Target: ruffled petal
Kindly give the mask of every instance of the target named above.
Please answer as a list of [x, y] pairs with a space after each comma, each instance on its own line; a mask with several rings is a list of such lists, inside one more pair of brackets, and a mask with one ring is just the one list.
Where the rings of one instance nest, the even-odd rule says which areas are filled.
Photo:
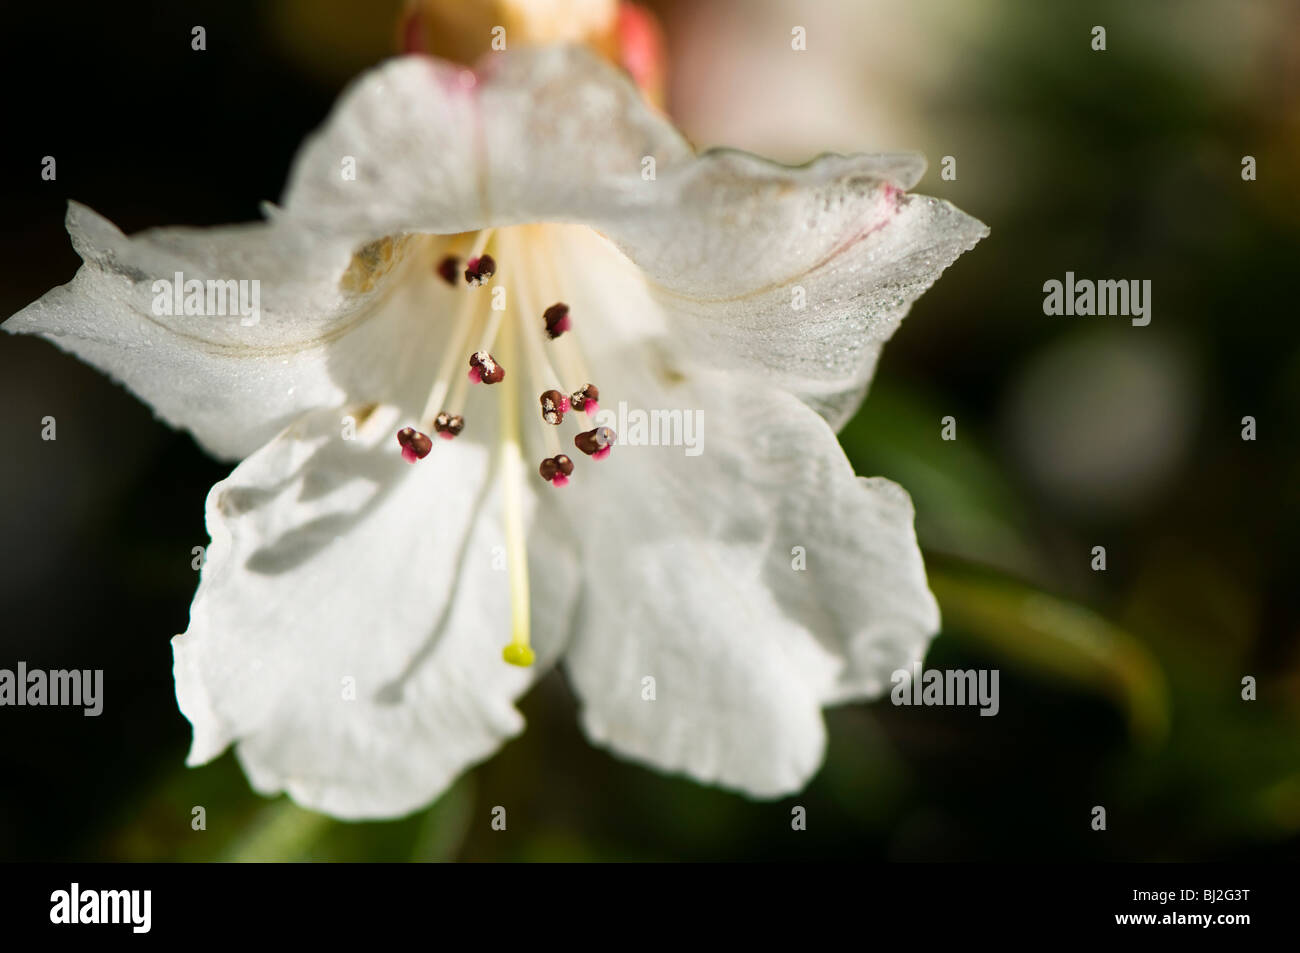
[[[740, 153], [717, 151], [698, 158], [670, 125], [647, 105], [630, 81], [587, 50], [547, 47], [490, 55], [477, 73], [423, 57], [396, 59], [359, 79], [295, 162], [283, 211], [273, 211], [271, 223], [219, 229], [165, 229], [127, 238], [91, 211], [72, 205], [67, 225], [85, 263], [72, 283], [53, 291], [8, 322], [5, 329], [45, 335], [126, 383], [173, 425], [190, 428], [207, 448], [226, 458], [248, 454], [302, 411], [351, 399], [413, 405], [414, 378], [401, 370], [430, 361], [429, 315], [441, 313], [448, 291], [432, 278], [431, 236], [526, 222], [573, 222], [596, 227], [632, 258], [677, 326], [676, 345], [709, 354], [714, 366], [752, 371], [802, 396], [837, 425], [848, 416], [868, 381], [880, 348], [912, 302], [954, 258], [985, 234], [985, 227], [942, 201], [902, 195], [924, 167], [916, 156], [825, 157], [798, 169], [780, 166]], [[158, 316], [156, 283], [179, 273], [186, 281], [259, 281], [261, 317], [251, 327], [237, 317]]]
[[[736, 151], [718, 150], [697, 157], [670, 125], [644, 102], [632, 82], [585, 49], [551, 47], [489, 55], [477, 73], [417, 56], [393, 61], [356, 83], [296, 162], [285, 205], [291, 215], [320, 225], [375, 237], [407, 231], [450, 232], [530, 222], [582, 223], [603, 232], [645, 273], [664, 311], [674, 318], [681, 346], [709, 353], [715, 366], [753, 371], [805, 398], [838, 427], [858, 405], [881, 348], [914, 301], [950, 263], [988, 232], [981, 223], [941, 200], [904, 194], [920, 178], [926, 163], [915, 154], [824, 156], [800, 167], [787, 167]], [[357, 180], [342, 180], [338, 167], [346, 155], [357, 162]]]
[[602, 230], [646, 273], [655, 299], [672, 319], [677, 346], [719, 368], [744, 370], [802, 397], [839, 429], [855, 411], [873, 373], [882, 345], [891, 337], [914, 302], [953, 261], [987, 234], [986, 226], [944, 201], [901, 191], [919, 180], [925, 161], [914, 155], [824, 156], [798, 168], [783, 167], [743, 153], [717, 150], [659, 177], [664, 194], [650, 211], [602, 223]]
[[[578, 582], [576, 563], [563, 537], [551, 532], [544, 568], [548, 585], [534, 592], [536, 666], [527, 670], [504, 664], [500, 653], [509, 637], [509, 596], [499, 504], [500, 487], [486, 448], [468, 440], [441, 442], [417, 465], [405, 464], [392, 437], [400, 418], [395, 407], [369, 411], [327, 410], [308, 415], [242, 464], [208, 496], [208, 525], [212, 538], [187, 632], [174, 640], [178, 701], [195, 729], [189, 763], [206, 763], [232, 742], [253, 785], [265, 794], [286, 791], [302, 805], [343, 818], [392, 817], [426, 805], [466, 767], [480, 761], [523, 727], [513, 702], [562, 650]], [[342, 418], [351, 412], [359, 422], [355, 439], [342, 439]]]
[[[247, 456], [306, 410], [352, 402], [395, 402], [405, 408], [418, 407], [441, 336], [439, 317], [454, 311], [453, 292], [432, 274], [438, 241], [417, 237], [359, 246], [349, 238], [327, 238], [286, 221], [209, 229], [158, 229], [127, 237], [95, 212], [72, 202], [66, 227], [84, 263], [71, 283], [51, 291], [3, 324], [8, 332], [40, 334], [111, 375], [141, 396], [166, 423], [191, 430], [206, 450], [229, 460]], [[204, 315], [177, 312], [175, 292], [179, 273], [182, 293], [188, 281], [203, 282]], [[208, 282], [219, 282], [229, 296], [208, 298]], [[253, 282], [243, 288], [247, 317], [240, 310], [238, 281]]]
[[[410, 56], [392, 60], [357, 80], [344, 94], [324, 126], [309, 138], [295, 161], [283, 204], [286, 213], [303, 222], [374, 238], [406, 232], [454, 233], [494, 226], [542, 222], [596, 222], [611, 209], [627, 210], [655, 200], [641, 174], [644, 156], [663, 162], [687, 161], [693, 152], [666, 119], [651, 110], [628, 78], [582, 47], [533, 47], [485, 56], [476, 71], [426, 57]], [[345, 160], [355, 161], [355, 180], [339, 174]]]
[[[581, 699], [583, 725], [592, 740], [653, 766], [764, 798], [801, 789], [821, 763], [825, 736], [820, 710], [825, 704], [878, 696], [888, 688], [891, 674], [921, 659], [940, 622], [912, 527], [912, 506], [905, 492], [887, 480], [856, 478], [825, 420], [789, 393], [755, 384], [748, 374], [677, 372], [667, 385], [623, 364], [616, 380], [628, 406], [606, 402], [604, 421], [620, 433], [612, 456], [581, 471], [582, 497], [574, 515], [585, 528], [582, 555], [588, 582], [566, 668]], [[684, 439], [669, 446], [660, 414], [695, 414], [694, 447], [686, 446], [685, 416], [666, 430]]]

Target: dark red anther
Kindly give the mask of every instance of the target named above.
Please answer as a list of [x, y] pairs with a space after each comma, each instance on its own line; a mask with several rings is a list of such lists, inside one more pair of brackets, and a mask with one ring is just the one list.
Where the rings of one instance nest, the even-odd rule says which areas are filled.
[[575, 466], [567, 455], [560, 454], [552, 458], [547, 458], [543, 460], [539, 468], [539, 473], [543, 479], [558, 487], [566, 485]]
[[495, 260], [489, 255], [485, 254], [469, 260], [464, 274], [466, 282], [473, 285], [481, 285], [495, 274], [496, 269]]
[[408, 427], [400, 430], [397, 434], [397, 439], [402, 449], [402, 456], [409, 463], [414, 463], [428, 455], [432, 446], [432, 441], [427, 435], [412, 428]]
[[557, 390], [552, 389], [544, 392], [540, 397], [542, 417], [547, 424], [558, 425], [562, 422], [564, 415], [569, 411], [569, 399]]
[[584, 411], [590, 415], [595, 413], [598, 408], [599, 390], [595, 385], [588, 383], [581, 389], [570, 396], [570, 407], [576, 411]]
[[456, 287], [460, 260], [457, 256], [451, 255], [447, 255], [440, 263], [437, 267], [437, 273], [445, 282], [453, 287]]
[[556, 303], [547, 308], [543, 315], [547, 334], [549, 338], [553, 340], [570, 329], [571, 325], [568, 305], [563, 303]]
[[441, 438], [449, 440], [453, 439], [462, 431], [464, 424], [463, 416], [453, 415], [441, 411], [434, 419], [434, 430]]
[[575, 446], [584, 453], [596, 459], [602, 459], [609, 455], [611, 449], [617, 438], [616, 434], [610, 427], [598, 427], [592, 430], [577, 434], [574, 439]]
[[469, 374], [470, 380], [487, 384], [494, 384], [499, 382], [505, 377], [505, 371], [487, 351], [476, 351], [469, 359], [470, 369]]

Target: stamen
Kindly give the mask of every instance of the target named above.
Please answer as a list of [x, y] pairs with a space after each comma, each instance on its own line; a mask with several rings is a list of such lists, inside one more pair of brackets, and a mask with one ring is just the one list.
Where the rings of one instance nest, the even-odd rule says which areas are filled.
[[572, 461], [568, 456], [561, 453], [543, 460], [539, 468], [539, 472], [542, 478], [557, 487], [561, 487], [567, 485], [574, 468]]
[[594, 385], [589, 383], [574, 393], [569, 398], [571, 409], [578, 411], [584, 411], [590, 416], [594, 415], [598, 409], [599, 389]]
[[[469, 384], [477, 376], [472, 371], [467, 375], [455, 375], [454, 382], [451, 387], [451, 392], [446, 409], [449, 415], [455, 416], [462, 414], [465, 406]], [[459, 342], [461, 349], [458, 356], [463, 355], [469, 334], [467, 329], [466, 337]]]
[[425, 457], [430, 452], [432, 445], [431, 439], [425, 434], [407, 426], [397, 432], [397, 439], [401, 448], [402, 456], [407, 462], [412, 464]]
[[578, 434], [574, 439], [575, 446], [584, 453], [598, 460], [603, 459], [608, 456], [618, 436], [610, 427], [599, 427], [592, 430]]
[[[564, 308], [563, 319], [558, 321], [556, 326], [558, 333], [550, 334], [557, 360], [562, 367], [569, 382], [593, 380], [588, 368], [576, 333], [567, 335], [562, 332], [571, 330], [572, 322], [567, 303], [558, 302], [547, 309], [547, 331], [551, 331], [550, 317], [554, 309]], [[560, 284], [554, 259], [548, 258], [547, 281], [543, 281], [543, 271], [536, 248], [532, 248], [533, 258], [532, 264], [535, 285], [555, 290]], [[588, 414], [594, 414], [597, 408], [593, 405]], [[581, 409], [576, 404], [573, 409]]]
[[[463, 353], [474, 325], [474, 309], [483, 302], [480, 296], [467, 293], [453, 322], [452, 335], [443, 354], [435, 381], [420, 417], [421, 421], [433, 419], [437, 414], [446, 411], [449, 417], [458, 417], [463, 409], [463, 398], [459, 404], [453, 399], [453, 405], [449, 410], [442, 405], [447, 396], [456, 362]], [[480, 256], [493, 235], [494, 229], [485, 229], [476, 236], [471, 255]], [[460, 433], [458, 428], [451, 436]]]
[[434, 430], [441, 437], [448, 440], [454, 439], [462, 431], [464, 424], [463, 416], [450, 414], [441, 411], [434, 419]]
[[505, 309], [498, 310], [492, 309], [480, 341], [480, 346], [469, 359], [470, 368], [468, 379], [476, 383], [494, 384], [500, 382], [505, 376], [505, 368], [495, 360], [490, 351], [500, 331], [505, 314]]
[[540, 399], [543, 420], [549, 424], [558, 426], [562, 421], [564, 416], [570, 409], [569, 399], [557, 390], [552, 389], [544, 392], [540, 395]]
[[468, 260], [465, 275], [466, 282], [472, 285], [481, 285], [494, 275], [496, 270], [496, 263], [490, 255], [483, 254], [479, 256], [473, 256]]
[[559, 379], [547, 359], [546, 350], [533, 317], [536, 313], [531, 290], [536, 281], [535, 257], [532, 248], [521, 248], [516, 253], [519, 261], [526, 264], [517, 292], [520, 305], [518, 328], [526, 346], [528, 367], [534, 386], [540, 394], [541, 415], [544, 423], [550, 425], [543, 428], [543, 439], [547, 446], [549, 456], [543, 461], [539, 470], [544, 478], [556, 486], [565, 486], [573, 469], [572, 462], [560, 452], [558, 436], [553, 428], [559, 425], [568, 409], [568, 402], [562, 393], [549, 385]]
[[487, 350], [479, 350], [470, 356], [469, 363], [471, 369], [468, 375], [468, 379], [476, 383], [493, 384], [498, 383], [505, 377], [505, 370]]
[[437, 267], [437, 274], [450, 286], [455, 287], [457, 283], [460, 259], [454, 255], [447, 255], [440, 263]]
[[[507, 384], [501, 411], [503, 506], [511, 605], [512, 640], [503, 650], [503, 658], [508, 663], [524, 667], [533, 664], [535, 655], [530, 645], [530, 595], [526, 543], [522, 511], [522, 489], [518, 383], [513, 374]], [[509, 348], [508, 355], [513, 362], [513, 341], [502, 342]]]
[[553, 341], [571, 328], [571, 324], [568, 305], [563, 303], [556, 303], [547, 308], [543, 314], [547, 335]]

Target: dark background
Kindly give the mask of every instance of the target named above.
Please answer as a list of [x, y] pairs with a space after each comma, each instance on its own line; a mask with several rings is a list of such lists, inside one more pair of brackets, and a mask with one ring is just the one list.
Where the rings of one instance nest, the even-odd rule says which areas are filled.
[[[823, 148], [920, 148], [932, 165], [918, 191], [950, 198], [993, 230], [919, 302], [886, 352], [871, 396], [842, 438], [860, 473], [888, 475], [909, 489], [945, 626], [926, 667], [999, 667], [1002, 713], [857, 705], [831, 711], [827, 765], [801, 797], [764, 805], [627, 765], [584, 743], [564, 680], [553, 674], [522, 703], [530, 728], [421, 815], [388, 824], [344, 824], [251, 793], [231, 755], [196, 771], [182, 766], [190, 729], [174, 705], [169, 638], [186, 627], [207, 488], [228, 472], [104, 377], [39, 339], [0, 337], [0, 667], [104, 668], [106, 709], [97, 719], [69, 709], [0, 708], [0, 859], [976, 859], [1294, 859], [1300, 846], [1300, 658], [1296, 643], [1300, 518], [1296, 488], [1300, 356], [1294, 288], [1300, 218], [1300, 18], [1291, 4], [1047, 4], [971, 0], [980, 17], [927, 35], [943, 4], [880, 4], [873, 50], [891, 30], [923, 35], [915, 55], [947, 64], [924, 88], [880, 86], [865, 52], [832, 77], [862, 103], [887, 97], [917, 138], [844, 115], [839, 142], [809, 141], [792, 126], [783, 158], [803, 158]], [[257, 218], [260, 201], [277, 198], [297, 144], [325, 115], [342, 82], [391, 48], [391, 3], [222, 2], [6, 4], [0, 51], [4, 85], [0, 318], [71, 278], [78, 263], [61, 225], [67, 199], [83, 201], [128, 232], [163, 224], [212, 224]], [[737, 5], [659, 3], [676, 78], [668, 105], [699, 143], [712, 145], [703, 86], [742, 141], [746, 84], [710, 74], [698, 32], [705, 9], [712, 43], [752, 69], [789, 52], [789, 23], [805, 19], [798, 4]], [[1125, 319], [1044, 317], [1041, 283], [1070, 269], [1081, 277], [1151, 279], [1153, 323], [1133, 329]], [[807, 58], [854, 5], [817, 4]], [[506, 793], [513, 805], [508, 835], [489, 830], [489, 811]], [[1089, 50], [1092, 24], [1108, 24], [1108, 51]], [[774, 23], [771, 49], [752, 46], [756, 23]], [[939, 156], [958, 156], [958, 181], [939, 179]], [[790, 831], [791, 805], [808, 808], [809, 830]], [[1108, 831], [1090, 830], [1092, 805], [1107, 806]], [[1093, 545], [1107, 546], [1107, 572], [1089, 570]], [[1259, 181], [1240, 180], [1244, 154], [1257, 156]], [[942, 416], [957, 417], [958, 441], [939, 440]], [[1242, 676], [1257, 677], [1259, 701], [1240, 700]], [[207, 807], [208, 831], [190, 830], [191, 806]], [[192, 25], [207, 27], [207, 52], [190, 50]], [[40, 180], [42, 156], [57, 157], [58, 181]], [[58, 441], [39, 439], [43, 416], [57, 418]], [[1258, 419], [1258, 440], [1240, 439], [1245, 414]]]

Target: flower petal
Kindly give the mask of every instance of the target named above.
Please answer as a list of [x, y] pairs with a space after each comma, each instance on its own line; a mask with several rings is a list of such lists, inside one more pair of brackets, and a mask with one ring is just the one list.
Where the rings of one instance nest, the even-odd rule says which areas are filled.
[[[641, 175], [643, 157], [656, 156], [662, 163], [690, 159], [690, 147], [664, 118], [649, 109], [627, 77], [581, 47], [534, 47], [486, 55], [477, 71], [417, 55], [392, 60], [361, 78], [346, 91], [323, 128], [311, 136], [296, 159], [283, 203], [286, 213], [301, 221], [374, 238], [406, 232], [453, 233], [493, 226], [552, 221], [595, 221], [610, 208], [628, 209], [652, 199]], [[339, 175], [344, 158], [355, 160], [355, 180]]]
[[[393, 437], [399, 418], [396, 408], [380, 407], [358, 424], [355, 440], [341, 439], [342, 410], [315, 411], [244, 462], [208, 496], [208, 526], [213, 537], [186, 633], [175, 639], [177, 695], [182, 710], [194, 725], [190, 764], [207, 762], [233, 742], [254, 787], [269, 794], [284, 790], [303, 805], [344, 818], [395, 816], [427, 804], [459, 774], [523, 728], [512, 702], [559, 655], [577, 585], [576, 565], [562, 539], [553, 538], [546, 554], [546, 587], [534, 592], [536, 666], [526, 671], [503, 663], [500, 652], [510, 636], [507, 575], [501, 568], [500, 480], [492, 473], [487, 449], [468, 439], [442, 443], [414, 467], [402, 461]], [[475, 420], [491, 421], [490, 411], [479, 407]]]
[[[428, 386], [428, 374], [411, 372], [434, 364], [438, 337], [432, 315], [451, 310], [451, 291], [431, 273], [436, 243], [430, 237], [381, 242], [359, 250], [351, 239], [327, 239], [287, 221], [207, 229], [157, 229], [128, 237], [90, 209], [71, 202], [66, 225], [83, 264], [72, 282], [53, 290], [3, 324], [7, 332], [40, 334], [110, 374], [144, 398], [168, 424], [189, 429], [211, 453], [233, 460], [251, 453], [307, 409], [334, 406], [345, 401], [390, 402], [419, 407], [418, 385]], [[183, 314], [185, 282], [202, 281], [205, 314]], [[233, 282], [256, 282], [241, 289], [250, 314], [242, 316]], [[235, 296], [208, 300], [207, 281]], [[181, 314], [175, 312], [177, 273], [181, 274]]]
[[791, 169], [739, 152], [716, 151], [660, 175], [657, 184], [665, 194], [647, 210], [601, 223], [602, 230], [646, 273], [660, 306], [672, 317], [679, 347], [707, 358], [713, 367], [745, 369], [804, 398], [838, 429], [856, 409], [872, 375], [881, 348], [915, 301], [956, 258], [988, 233], [984, 225], [943, 200], [902, 193], [919, 178], [925, 162], [918, 156], [823, 156], [805, 166]]
[[[659, 390], [625, 371], [618, 386], [634, 397], [632, 407], [605, 421], [619, 431], [619, 445], [582, 497], [582, 517], [589, 528], [582, 556], [590, 579], [566, 668], [583, 703], [582, 723], [592, 739], [640, 761], [764, 798], [799, 790], [819, 766], [826, 737], [819, 709], [825, 704], [880, 695], [894, 672], [921, 658], [938, 625], [937, 606], [928, 589], [912, 525], [912, 506], [905, 492], [885, 479], [857, 479], [826, 422], [792, 395], [756, 385], [745, 373], [690, 374]], [[696, 457], [681, 446], [638, 446], [632, 411], [636, 408], [702, 410], [707, 423]], [[646, 700], [647, 678], [654, 678], [655, 699]]]
[[[916, 156], [826, 157], [794, 170], [726, 150], [698, 157], [625, 77], [584, 49], [547, 47], [490, 55], [478, 74], [419, 56], [396, 59], [354, 83], [322, 130], [309, 139], [293, 168], [284, 212], [274, 212], [271, 223], [219, 229], [164, 229], [128, 238], [81, 205], [70, 206], [68, 228], [85, 263], [72, 283], [53, 291], [5, 324], [7, 330], [42, 334], [117, 377], [151, 403], [166, 422], [191, 429], [207, 448], [227, 458], [249, 453], [304, 410], [352, 399], [413, 405], [412, 378], [388, 365], [396, 352], [409, 352], [408, 364], [428, 364], [427, 316], [442, 309], [427, 237], [513, 223], [558, 221], [588, 224], [608, 235], [648, 276], [663, 308], [674, 317], [680, 347], [708, 352], [715, 366], [750, 369], [806, 398], [837, 425], [848, 416], [868, 381], [880, 348], [912, 302], [954, 258], [986, 232], [982, 225], [943, 202], [899, 194], [919, 177], [922, 164]], [[155, 315], [155, 283], [179, 274], [189, 281], [260, 281], [262, 319], [249, 328], [237, 319]], [[423, 296], [396, 294], [414, 269]], [[364, 274], [361, 289], [346, 284], [359, 260]]]
[[[903, 194], [922, 176], [924, 159], [916, 154], [825, 156], [793, 169], [735, 151], [719, 150], [697, 157], [671, 126], [646, 105], [631, 82], [588, 51], [577, 48], [534, 48], [489, 55], [477, 74], [418, 56], [393, 61], [356, 83], [296, 163], [285, 205], [289, 213], [303, 220], [374, 237], [407, 231], [450, 232], [528, 222], [586, 223], [605, 234], [644, 271], [664, 310], [675, 318], [680, 346], [709, 354], [715, 366], [747, 369], [802, 396], [838, 427], [858, 405], [881, 348], [913, 302], [949, 264], [988, 232], [981, 223], [941, 200]], [[338, 166], [345, 155], [357, 159], [357, 180], [342, 180]]]

